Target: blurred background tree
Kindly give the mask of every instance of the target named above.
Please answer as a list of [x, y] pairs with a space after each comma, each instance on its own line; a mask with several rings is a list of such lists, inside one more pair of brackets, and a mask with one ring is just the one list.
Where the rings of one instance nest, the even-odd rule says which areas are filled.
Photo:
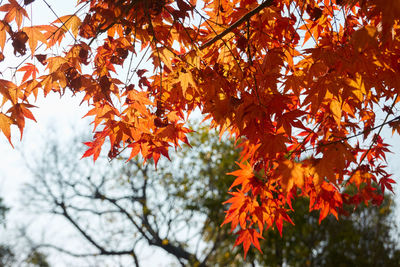
[[[141, 251], [158, 248], [170, 255], [173, 262], [164, 262], [168, 266], [174, 265], [189, 266], [387, 266], [400, 266], [400, 251], [393, 236], [397, 233], [392, 212], [394, 207], [392, 200], [388, 195], [381, 207], [366, 207], [361, 205], [348, 216], [340, 216], [340, 224], [333, 217], [327, 218], [318, 226], [319, 213], [308, 213], [308, 200], [300, 199], [292, 204], [296, 212], [292, 214], [295, 226], [286, 227], [282, 237], [275, 231], [269, 230], [261, 244], [263, 254], [250, 250], [245, 261], [240, 247], [233, 248], [234, 238], [228, 226], [219, 227], [223, 220], [222, 203], [229, 198], [227, 192], [235, 177], [225, 174], [235, 169], [235, 160], [239, 152], [231, 141], [222, 136], [223, 142], [217, 142], [220, 137], [215, 133], [203, 127], [191, 136], [192, 150], [185, 147], [171, 155], [171, 163], [160, 160], [156, 169], [152, 162], [142, 165], [138, 159], [122, 164], [127, 158], [121, 155], [109, 163], [105, 155], [96, 162], [96, 167], [86, 159], [79, 160], [81, 149], [58, 143], [57, 138], [48, 139], [47, 145], [33, 163], [27, 164], [35, 177], [34, 181], [26, 186], [24, 195], [28, 205], [36, 211], [55, 214], [68, 222], [83, 240], [80, 246], [73, 248], [62, 242], [57, 244], [53, 242], [39, 244], [37, 248], [53, 249], [77, 258], [124, 258], [123, 264], [141, 266]], [[74, 144], [84, 140], [74, 140]]]
[[[400, 252], [398, 244], [398, 231], [393, 214], [394, 206], [391, 196], [387, 195], [381, 207], [361, 205], [348, 216], [340, 215], [338, 221], [332, 215], [318, 225], [319, 213], [315, 212], [309, 213], [308, 209], [309, 201], [305, 199], [299, 199], [293, 202], [293, 208], [296, 212], [292, 213], [292, 219], [296, 225], [286, 227], [282, 238], [277, 231], [268, 231], [265, 238], [260, 244], [264, 254], [260, 254], [253, 250], [248, 256], [251, 260], [258, 262], [260, 266], [377, 266], [400, 266]], [[225, 253], [229, 253], [229, 249], [225, 249]], [[217, 255], [224, 255], [220, 251]], [[236, 266], [240, 266], [239, 262]]]
[[5, 224], [6, 214], [9, 209], [9, 208], [6, 207], [3, 202], [3, 200], [0, 196], [0, 225], [4, 225]]
[[[1, 243], [0, 244], [0, 266], [11, 266], [11, 263], [15, 261], [15, 256], [11, 249], [6, 245]], [[6, 213], [8, 212], [9, 208], [4, 205], [3, 200], [0, 196], [0, 232], [0, 234], [3, 229], [1, 229], [3, 227], [5, 227], [6, 219]]]
[[[46, 259], [46, 255], [31, 247], [28, 248], [28, 253], [24, 253], [20, 251], [16, 252], [14, 247], [12, 246], [11, 242], [5, 242], [8, 240], [0, 240], [0, 267], [18, 266], [22, 267], [27, 266], [46, 267], [50, 266]], [[6, 224], [6, 214], [10, 209], [3, 203], [3, 199], [0, 197], [0, 237], [2, 236], [1, 232], [6, 230], [4, 228]], [[25, 237], [20, 237], [19, 241], [24, 242]]]

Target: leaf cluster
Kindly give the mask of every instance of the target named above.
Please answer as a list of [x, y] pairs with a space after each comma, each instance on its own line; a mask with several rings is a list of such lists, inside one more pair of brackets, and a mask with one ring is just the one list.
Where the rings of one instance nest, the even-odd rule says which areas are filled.
[[[11, 144], [11, 125], [17, 126], [22, 136], [26, 119], [36, 120], [31, 110], [38, 94], [59, 93], [62, 97], [68, 89], [91, 108], [87, 115], [93, 119], [93, 138], [86, 143], [87, 149], [83, 156], [98, 159], [104, 144], [110, 142], [109, 158], [117, 158], [122, 152], [129, 151], [129, 161], [139, 155], [146, 161], [158, 162], [161, 156], [169, 158], [170, 148], [179, 148], [183, 143], [188, 144], [188, 116], [197, 109], [221, 132], [234, 137], [242, 149], [238, 162], [239, 170], [231, 173], [236, 176], [224, 223], [240, 229], [235, 245], [244, 244], [245, 255], [252, 244], [259, 248], [259, 241], [265, 229], [276, 227], [281, 232], [284, 223], [292, 221], [288, 214], [293, 199], [304, 196], [311, 198], [310, 210], [320, 211], [319, 222], [331, 214], [338, 218], [345, 204], [357, 206], [363, 203], [381, 204], [385, 190], [392, 190], [393, 179], [387, 171], [386, 160], [388, 145], [381, 137], [383, 126], [389, 126], [393, 132], [399, 132], [398, 104], [400, 59], [400, 9], [397, 0], [358, 1], [354, 0], [264, 0], [175, 0], [79, 0], [74, 14], [58, 16], [56, 20], [45, 25], [25, 25], [29, 18], [27, 10], [35, 5], [35, 1], [8, 0], [0, 8], [0, 50], [13, 49], [13, 54], [0, 53], [0, 60], [26, 56], [13, 70], [12, 77], [0, 80], [1, 107], [0, 116], [0, 129]], [[350, 184], [358, 189], [351, 194], [345, 192]], [[382, 123], [377, 120], [379, 112], [385, 114]], [[152, 67], [141, 66], [146, 60]]]

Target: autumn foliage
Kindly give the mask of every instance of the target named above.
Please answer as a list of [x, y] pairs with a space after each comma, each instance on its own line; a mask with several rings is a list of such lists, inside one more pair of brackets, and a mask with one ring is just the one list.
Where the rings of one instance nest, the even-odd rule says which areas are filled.
[[[285, 221], [290, 223], [291, 200], [302, 195], [310, 199], [309, 210], [320, 210], [320, 221], [330, 214], [338, 217], [344, 203], [356, 206], [361, 203], [381, 204], [386, 189], [392, 190], [393, 180], [386, 170], [385, 155], [389, 150], [380, 135], [384, 126], [391, 127], [394, 132], [400, 133], [400, 119], [395, 113], [400, 86], [400, 5], [397, 0], [371, 0], [367, 1], [345, 0], [161, 0], [78, 0], [75, 14], [61, 16], [47, 25], [31, 25], [29, 15], [35, 16], [35, 0], [9, 0], [1, 6], [0, 37], [1, 61], [17, 57], [20, 62], [11, 78], [0, 80], [0, 91], [3, 101], [0, 116], [0, 129], [11, 143], [11, 126], [16, 125], [22, 134], [26, 118], [34, 120], [32, 105], [39, 94], [58, 93], [62, 96], [67, 89], [91, 107], [87, 115], [93, 118], [94, 136], [83, 156], [97, 159], [106, 139], [110, 144], [109, 157], [113, 158], [127, 150], [132, 158], [140, 154], [146, 160], [153, 159], [156, 163], [161, 155], [168, 157], [168, 149], [188, 142], [186, 135], [190, 130], [185, 125], [192, 111], [199, 109], [213, 126], [235, 138], [242, 151], [237, 163], [238, 169], [231, 174], [237, 177], [232, 186], [224, 224], [230, 223], [233, 232], [239, 235], [235, 245], [242, 244], [246, 254], [251, 244], [261, 250], [258, 242], [265, 228], [276, 227], [281, 232]], [[142, 67], [143, 60], [151, 63], [151, 68]], [[377, 120], [377, 113], [384, 115], [383, 123]], [[348, 186], [354, 187], [350, 194], [345, 192]]]

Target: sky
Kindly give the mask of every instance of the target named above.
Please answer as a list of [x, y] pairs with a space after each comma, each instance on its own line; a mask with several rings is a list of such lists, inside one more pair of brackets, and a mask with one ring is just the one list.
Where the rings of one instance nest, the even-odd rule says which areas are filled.
[[[77, 122], [85, 113], [85, 108], [79, 105], [79, 101], [70, 97], [66, 97], [62, 99], [57, 95], [51, 94], [45, 100], [41, 95], [35, 104], [38, 108], [33, 108], [33, 113], [36, 119], [37, 123], [26, 119], [26, 127], [24, 136], [22, 142], [27, 142], [31, 132], [41, 133], [49, 129], [51, 125], [60, 123], [59, 128], [70, 123]], [[12, 182], [17, 178], [3, 178], [6, 176], [21, 176], [23, 169], [19, 167], [15, 168], [21, 161], [19, 160], [20, 154], [17, 149], [13, 149], [3, 135], [0, 137], [0, 145], [4, 155], [8, 155], [1, 162], [2, 178], [0, 175], [0, 194], [6, 192], [8, 196], [10, 191], [14, 192], [19, 182]], [[55, 15], [50, 13], [49, 9], [43, 1], [36, 1], [34, 9], [27, 8], [33, 24], [43, 24], [51, 22], [55, 20]], [[74, 8], [73, 1], [57, 1], [53, 0], [48, 2], [53, 10], [58, 14], [68, 14], [73, 13]], [[12, 125], [12, 142], [17, 147], [21, 147], [21, 143], [20, 136], [17, 128]], [[19, 64], [19, 62], [12, 61], [8, 61], [6, 56], [6, 60], [0, 63], [0, 69], [3, 70], [7, 67]], [[32, 139], [37, 138], [32, 135]], [[35, 141], [30, 144], [34, 145]], [[8, 75], [7, 71], [4, 75]], [[6, 200], [9, 197], [5, 196]]]
[[[16, 128], [13, 129], [13, 143], [16, 148], [12, 148], [4, 136], [0, 133], [0, 147], [3, 156], [0, 162], [0, 197], [4, 198], [6, 205], [12, 208], [9, 218], [8, 229], [14, 229], [25, 223], [32, 225], [31, 234], [37, 238], [49, 238], [50, 235], [65, 239], [69, 243], [71, 239], [68, 232], [59, 237], [59, 229], [61, 225], [67, 229], [67, 225], [53, 216], [46, 216], [28, 215], [26, 210], [21, 204], [21, 189], [24, 184], [32, 179], [30, 173], [24, 166], [21, 151], [25, 151], [24, 156], [29, 161], [35, 160], [33, 152], [30, 156], [29, 151], [39, 151], [40, 147], [46, 140], [46, 136], [55, 129], [62, 134], [61, 139], [67, 139], [74, 134], [73, 129], [88, 128], [89, 120], [81, 120], [88, 110], [86, 105], [80, 105], [80, 97], [73, 97], [67, 94], [60, 99], [60, 95], [52, 94], [45, 99], [41, 96], [35, 104], [38, 108], [32, 109], [37, 123], [28, 120], [22, 141], [19, 140], [19, 134]], [[400, 136], [391, 137], [391, 132], [385, 131], [383, 135], [386, 142], [392, 144], [391, 149], [394, 153], [388, 155], [387, 160], [390, 172], [394, 173], [395, 180], [400, 181], [400, 161]], [[33, 24], [47, 23], [56, 19], [55, 15], [51, 12], [49, 7], [42, 1], [37, 0], [31, 13]], [[48, 0], [49, 4], [56, 14], [60, 16], [73, 13], [75, 1]], [[157, 252], [157, 258], [149, 251], [144, 253], [144, 259], [154, 266], [165, 264], [165, 253]], [[397, 222], [400, 222], [400, 193], [399, 186], [394, 186], [397, 193], [396, 199], [398, 206], [396, 210]], [[56, 267], [69, 266], [57, 260], [59, 256], [55, 254], [49, 258]], [[0, 69], [7, 65], [15, 63], [6, 61], [1, 63]], [[4, 237], [0, 236], [0, 243]]]

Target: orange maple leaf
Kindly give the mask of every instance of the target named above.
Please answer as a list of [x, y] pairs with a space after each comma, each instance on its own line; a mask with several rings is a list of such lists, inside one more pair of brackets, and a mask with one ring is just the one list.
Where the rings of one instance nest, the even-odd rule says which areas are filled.
[[239, 245], [243, 243], [244, 253], [244, 258], [246, 258], [248, 250], [249, 250], [251, 244], [252, 244], [262, 253], [259, 242], [259, 239], [264, 239], [260, 233], [253, 229], [247, 229], [243, 230], [240, 230], [237, 238], [234, 245], [235, 246]]
[[22, 83], [26, 81], [28, 78], [32, 76], [32, 77], [35, 81], [36, 77], [36, 76], [39, 71], [35, 65], [31, 63], [25, 63], [27, 64], [16, 71], [25, 72], [22, 79]]
[[237, 177], [232, 184], [229, 189], [230, 190], [234, 187], [238, 185], [242, 185], [242, 188], [245, 188], [248, 183], [251, 182], [248, 180], [254, 177], [253, 169], [247, 161], [245, 164], [244, 164], [237, 162], [236, 163], [238, 166], [239, 164], [240, 169], [226, 174], [230, 175], [237, 176]]
[[30, 48], [32, 57], [33, 57], [39, 41], [44, 44], [48, 43], [47, 42], [47, 40], [45, 36], [42, 32], [43, 31], [42, 27], [38, 26], [34, 26], [30, 27], [25, 27], [22, 29], [27, 35], [29, 39], [28, 38], [28, 43]]
[[4, 17], [4, 21], [8, 23], [12, 22], [14, 20], [16, 21], [18, 28], [19, 29], [22, 24], [23, 18], [24, 17], [29, 18], [28, 14], [24, 8], [20, 6], [16, 0], [7, 0], [10, 2], [9, 3], [2, 6], [0, 6], [0, 11], [3, 12], [7, 12], [6, 16]]
[[14, 123], [13, 119], [6, 115], [0, 112], [0, 129], [6, 137], [12, 146], [11, 140], [11, 137], [10, 126]]

